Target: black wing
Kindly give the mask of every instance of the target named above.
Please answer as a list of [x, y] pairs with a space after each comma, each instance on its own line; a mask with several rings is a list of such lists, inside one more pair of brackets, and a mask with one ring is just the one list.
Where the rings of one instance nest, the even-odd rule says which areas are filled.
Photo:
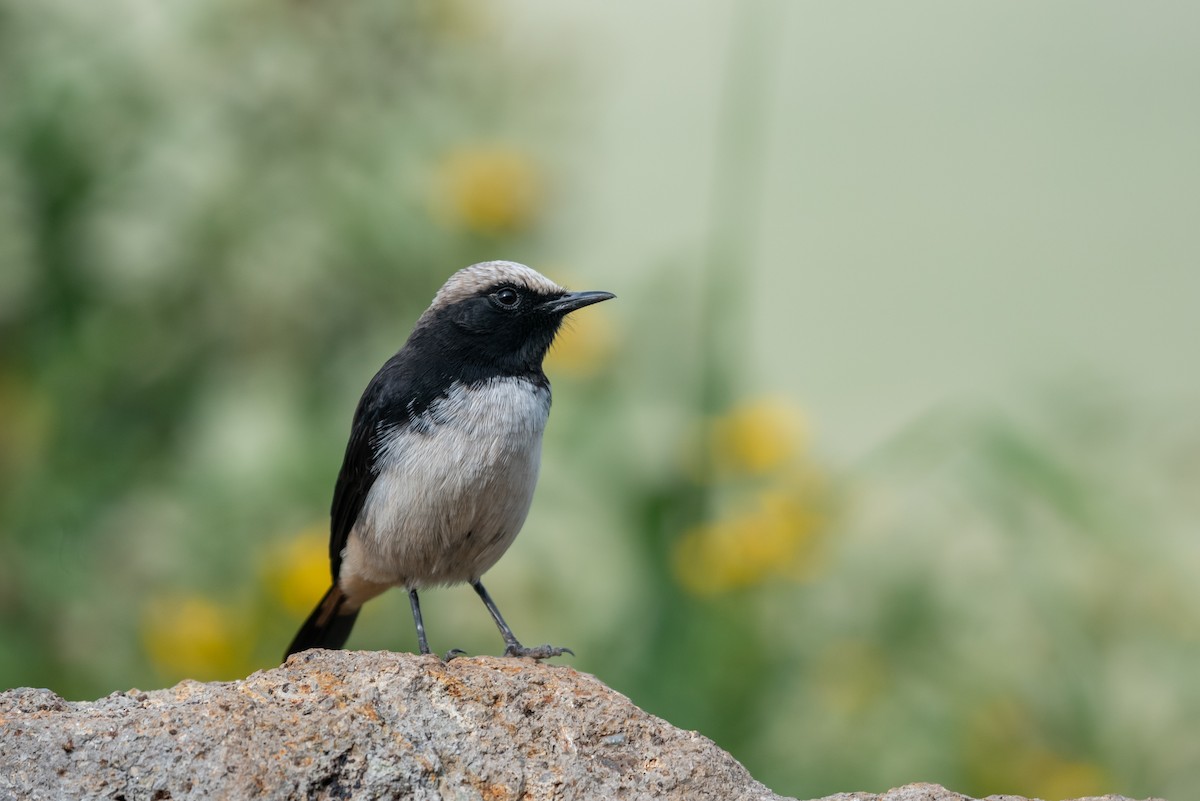
[[347, 447], [335, 488], [331, 509], [331, 532], [329, 548], [333, 580], [336, 585], [339, 577], [343, 551], [351, 531], [358, 520], [369, 492], [379, 474], [379, 451], [388, 441], [388, 432], [411, 424], [414, 418], [422, 414], [435, 398], [445, 394], [450, 380], [412, 349], [406, 347], [390, 359], [371, 380], [357, 406]]
[[360, 515], [369, 492], [379, 474], [378, 453], [381, 430], [394, 423], [397, 411], [405, 417], [405, 405], [403, 398], [395, 396], [396, 382], [388, 379], [397, 366], [398, 354], [385, 364], [371, 380], [360, 399], [354, 415], [350, 436], [335, 488], [331, 509], [331, 525], [329, 549], [333, 580], [336, 585], [339, 576], [342, 557], [349, 535]]
[[378, 474], [374, 449], [375, 427], [363, 414], [367, 398], [365, 393], [355, 414], [350, 437], [335, 488], [331, 509], [331, 523], [329, 551], [333, 581], [336, 586], [340, 572], [343, 551], [350, 533], [360, 514], [367, 496]]

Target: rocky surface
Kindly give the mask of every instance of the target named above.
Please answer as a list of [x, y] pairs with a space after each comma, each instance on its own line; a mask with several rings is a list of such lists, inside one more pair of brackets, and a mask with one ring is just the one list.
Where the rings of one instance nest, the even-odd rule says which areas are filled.
[[[651, 716], [592, 677], [567, 667], [488, 657], [460, 658], [445, 665], [434, 657], [370, 652], [308, 651], [275, 668], [231, 683], [184, 682], [168, 690], [120, 692], [94, 702], [67, 702], [47, 690], [20, 689], [0, 694], [0, 799], [202, 799], [225, 798], [300, 799], [628, 799], [780, 799], [710, 741]], [[956, 801], [967, 798], [934, 785], [910, 785], [881, 795], [862, 793], [834, 795], [828, 801]]]
[[[843, 793], [821, 799], [818, 801], [974, 801], [976, 800], [934, 784], [918, 783], [894, 789], [882, 794], [864, 793]], [[1030, 801], [1023, 797], [1010, 795], [990, 795], [981, 801]], [[1073, 800], [1075, 801], [1130, 801], [1122, 796], [1106, 795]], [[1148, 801], [1163, 801], [1160, 799], [1148, 799]]]

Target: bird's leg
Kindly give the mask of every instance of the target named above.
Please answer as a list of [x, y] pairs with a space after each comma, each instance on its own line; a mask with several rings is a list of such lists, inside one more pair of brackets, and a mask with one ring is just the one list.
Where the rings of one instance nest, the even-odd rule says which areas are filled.
[[417, 592], [416, 588], [408, 588], [408, 592], [412, 613], [416, 628], [420, 652], [422, 655], [431, 653], [428, 643], [424, 625]]
[[[431, 653], [427, 640], [416, 589], [410, 588], [408, 591], [410, 602], [418, 637], [420, 653], [424, 655]], [[467, 654], [463, 650], [455, 648], [450, 650], [442, 658], [442, 662], [448, 662], [455, 658]]]
[[479, 580], [470, 583], [484, 603], [496, 624], [506, 644], [505, 656], [528, 657], [536, 659], [544, 659], [559, 656], [565, 653], [574, 656], [574, 652], [570, 648], [555, 647], [548, 645], [543, 645], [531, 648], [523, 646], [516, 638], [502, 616], [494, 602]]

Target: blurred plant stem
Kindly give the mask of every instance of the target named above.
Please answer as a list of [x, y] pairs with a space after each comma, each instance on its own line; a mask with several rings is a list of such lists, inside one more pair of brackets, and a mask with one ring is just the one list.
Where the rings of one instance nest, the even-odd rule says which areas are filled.
[[[765, 169], [767, 99], [771, 93], [775, 44], [773, 37], [780, 28], [784, 5], [757, 0], [737, 5], [730, 33], [729, 52], [720, 108], [710, 204], [709, 238], [706, 244], [700, 308], [700, 381], [699, 412], [714, 415], [734, 401], [743, 356], [737, 348], [745, 339], [738, 327], [745, 323], [747, 288], [752, 284], [759, 236], [758, 223], [762, 206]], [[706, 455], [704, 468], [711, 479], [712, 455]]]
[[[681, 474], [645, 497], [639, 524], [646, 533], [647, 559], [655, 577], [647, 612], [652, 622], [638, 683], [649, 691], [643, 702], [681, 725], [725, 733], [724, 746], [733, 748], [749, 739], [766, 695], [758, 682], [745, 682], [745, 675], [765, 672], [770, 659], [769, 644], [760, 640], [748, 623], [749, 600], [733, 593], [707, 601], [687, 592], [674, 577], [672, 554], [680, 533], [714, 515], [719, 470], [713, 439], [696, 429], [695, 469], [689, 477]], [[708, 230], [700, 287], [697, 376], [694, 412], [702, 421], [711, 420], [743, 394], [745, 300], [752, 282], [765, 168], [766, 107], [782, 5], [757, 0], [736, 6], [731, 21], [713, 171]], [[728, 659], [715, 652], [733, 647], [741, 657]]]

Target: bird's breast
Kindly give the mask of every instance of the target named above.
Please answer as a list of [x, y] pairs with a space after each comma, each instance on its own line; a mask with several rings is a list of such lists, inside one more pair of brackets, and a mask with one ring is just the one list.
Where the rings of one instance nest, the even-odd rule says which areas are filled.
[[375, 581], [416, 585], [453, 582], [477, 578], [497, 560], [518, 533], [529, 510], [539, 468], [542, 437], [550, 406], [549, 387], [526, 379], [502, 377], [471, 385], [456, 385], [406, 425], [380, 432], [377, 462], [378, 473], [354, 531], [368, 557], [360, 562]]

